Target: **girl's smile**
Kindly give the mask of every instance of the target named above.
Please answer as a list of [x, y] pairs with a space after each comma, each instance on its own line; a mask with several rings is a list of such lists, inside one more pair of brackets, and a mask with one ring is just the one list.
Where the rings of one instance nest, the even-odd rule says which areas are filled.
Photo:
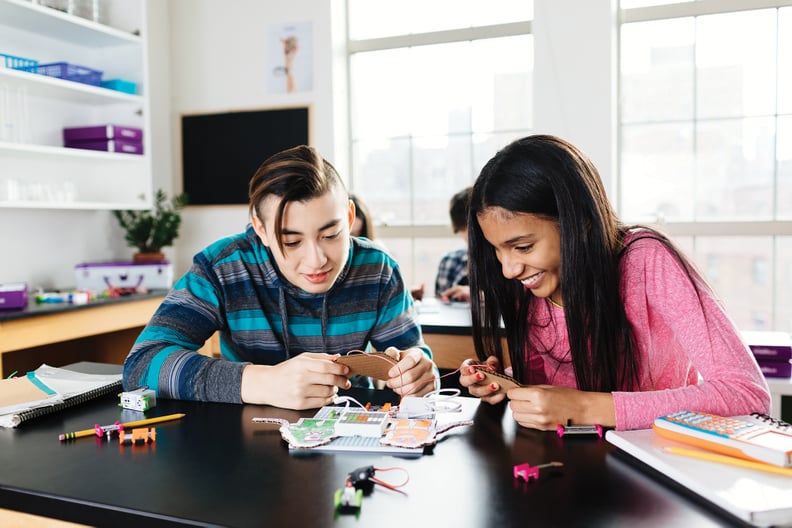
[[557, 221], [530, 214], [511, 212], [499, 207], [490, 207], [478, 214], [477, 219], [485, 238], [495, 249], [496, 256], [501, 264], [503, 276], [509, 279], [518, 280], [537, 297], [550, 298], [561, 305], [562, 295], [560, 288], [561, 274], [560, 236]]

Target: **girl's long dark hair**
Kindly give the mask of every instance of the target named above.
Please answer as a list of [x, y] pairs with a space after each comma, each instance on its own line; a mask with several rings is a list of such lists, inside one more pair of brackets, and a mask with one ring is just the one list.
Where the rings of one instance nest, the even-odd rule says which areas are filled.
[[530, 214], [558, 222], [561, 258], [560, 284], [573, 366], [579, 389], [595, 391], [631, 390], [638, 386], [640, 368], [632, 329], [627, 319], [619, 291], [619, 260], [627, 228], [620, 223], [608, 200], [598, 172], [589, 159], [575, 147], [562, 139], [545, 135], [535, 135], [518, 140], [501, 150], [485, 165], [475, 183], [471, 198], [468, 224], [471, 301], [473, 320], [473, 334], [476, 351], [480, 361], [493, 354], [503, 362], [500, 324], [502, 319], [514, 376], [525, 382], [530, 356], [541, 352], [529, 339], [533, 294], [518, 281], [505, 278], [493, 247], [485, 239], [477, 221], [478, 215], [490, 207], [499, 207], [512, 212]]

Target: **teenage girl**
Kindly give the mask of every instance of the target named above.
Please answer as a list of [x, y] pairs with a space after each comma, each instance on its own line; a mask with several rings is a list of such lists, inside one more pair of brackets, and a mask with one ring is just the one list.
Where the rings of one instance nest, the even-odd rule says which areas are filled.
[[503, 392], [497, 382], [490, 382], [467, 361], [462, 366], [460, 382], [473, 394], [494, 405], [507, 397], [515, 420], [524, 427], [553, 431], [558, 424], [598, 424], [624, 430], [650, 427], [656, 417], [680, 410], [693, 410], [728, 416], [770, 411], [769, 388], [754, 358], [714, 294], [688, 259], [662, 234], [646, 226], [626, 226], [620, 222], [608, 200], [598, 172], [589, 159], [573, 145], [557, 137], [538, 135], [517, 140], [496, 154], [481, 171], [472, 191], [468, 227], [469, 232], [471, 309], [474, 322], [473, 334], [477, 358], [494, 371], [504, 371], [506, 353], [501, 347], [502, 321], [511, 365], [509, 373], [526, 386]]

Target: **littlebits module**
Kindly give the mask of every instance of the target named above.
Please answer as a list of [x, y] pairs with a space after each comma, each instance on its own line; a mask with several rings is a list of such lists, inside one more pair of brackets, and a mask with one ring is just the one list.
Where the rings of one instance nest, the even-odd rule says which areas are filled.
[[133, 391], [122, 392], [120, 395], [120, 401], [119, 406], [126, 409], [141, 411], [146, 411], [156, 406], [156, 396], [154, 391], [146, 387], [142, 387]]

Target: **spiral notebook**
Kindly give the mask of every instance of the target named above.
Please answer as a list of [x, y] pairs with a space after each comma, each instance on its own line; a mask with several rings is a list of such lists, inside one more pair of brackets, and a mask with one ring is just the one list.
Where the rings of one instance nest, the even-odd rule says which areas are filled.
[[[14, 428], [27, 421], [72, 407], [101, 396], [120, 391], [122, 386], [122, 376], [120, 372], [98, 374], [81, 372], [67, 368], [53, 367], [42, 363], [40, 367], [22, 377], [9, 380], [0, 380], [0, 402], [12, 402], [8, 406], [0, 405], [5, 411], [0, 417], [0, 427]], [[22, 392], [29, 394], [30, 399], [19, 401], [17, 395]]]
[[[756, 526], [792, 526], [792, 476], [681, 456], [668, 452], [665, 447], [683, 445], [658, 435], [650, 429], [627, 431], [608, 431], [605, 436], [607, 441], [705, 499], [746, 522]], [[789, 430], [790, 424], [759, 414], [741, 417], [783, 430]]]

